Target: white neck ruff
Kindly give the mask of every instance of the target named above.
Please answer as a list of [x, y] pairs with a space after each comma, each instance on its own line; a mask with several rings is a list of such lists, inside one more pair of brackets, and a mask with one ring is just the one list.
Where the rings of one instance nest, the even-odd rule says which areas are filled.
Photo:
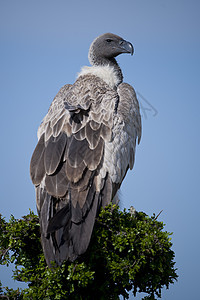
[[103, 80], [112, 88], [116, 87], [120, 82], [119, 77], [118, 79], [117, 73], [112, 66], [106, 65], [104, 66], [90, 66], [92, 67], [86, 66], [82, 67], [82, 68], [79, 74], [78, 72], [78, 77], [85, 75], [89, 75], [88, 74], [97, 76]]

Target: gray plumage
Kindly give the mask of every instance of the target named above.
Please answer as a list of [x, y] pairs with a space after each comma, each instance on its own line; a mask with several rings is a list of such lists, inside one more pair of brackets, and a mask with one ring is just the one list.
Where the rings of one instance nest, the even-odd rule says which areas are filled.
[[133, 53], [133, 46], [115, 34], [108, 33], [97, 37], [89, 48], [89, 59], [92, 67], [83, 67], [74, 85], [66, 85], [58, 92], [38, 130], [38, 143], [32, 156], [30, 167], [31, 178], [36, 188], [36, 199], [41, 229], [41, 240], [47, 264], [51, 267], [51, 261], [55, 261], [59, 265], [65, 260], [73, 261], [87, 250], [90, 240], [96, 216], [101, 206], [105, 207], [113, 200], [129, 168], [133, 169], [136, 140], [140, 141], [141, 135], [141, 120], [138, 103], [134, 89], [128, 84], [122, 83], [123, 77], [122, 72], [114, 57], [122, 53]]

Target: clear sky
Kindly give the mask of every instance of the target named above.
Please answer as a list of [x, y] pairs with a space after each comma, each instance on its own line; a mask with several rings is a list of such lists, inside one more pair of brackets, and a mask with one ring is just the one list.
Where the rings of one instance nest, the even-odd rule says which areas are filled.
[[[137, 149], [135, 167], [125, 178], [121, 191], [121, 206], [128, 208], [132, 205], [139, 211], [143, 211], [150, 215], [163, 211], [158, 219], [166, 224], [166, 230], [174, 233], [172, 241], [180, 280], [164, 292], [162, 299], [173, 300], [197, 299], [199, 295], [199, 270], [200, 266], [199, 253], [200, 246], [199, 223], [200, 199], [199, 195], [200, 163], [199, 157], [200, 149], [199, 137], [200, 123], [200, 98], [199, 94], [200, 78], [200, 17], [200, 1], [186, 0], [142, 0], [56, 1], [20, 1], [0, 0], [0, 57], [1, 145], [0, 149], [1, 165], [1, 178], [0, 182], [1, 198], [1, 213], [8, 219], [11, 213], [18, 218], [28, 213], [29, 207], [35, 211], [35, 192], [29, 176], [29, 162], [37, 140], [36, 133], [39, 125], [56, 93], [65, 84], [74, 82], [81, 66], [89, 64], [87, 57], [89, 45], [97, 35], [107, 32], [113, 32], [133, 43], [135, 50], [134, 56], [122, 55], [118, 59], [124, 74], [124, 80], [132, 85], [136, 90], [141, 106], [143, 133], [141, 142]], [[0, 277], [4, 284], [14, 287], [6, 267], [0, 267]]]

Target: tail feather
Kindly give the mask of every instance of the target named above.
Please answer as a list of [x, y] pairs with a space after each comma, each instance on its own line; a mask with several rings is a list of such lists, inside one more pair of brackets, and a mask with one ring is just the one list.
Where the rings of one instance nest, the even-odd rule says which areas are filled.
[[68, 202], [65, 206], [58, 211], [57, 212], [53, 217], [49, 220], [47, 230], [47, 234], [52, 233], [61, 228], [65, 226], [70, 220], [70, 206]]
[[[65, 199], [56, 199], [48, 194], [44, 189], [41, 189], [40, 194], [44, 198], [41, 202], [43, 203], [40, 214], [41, 236], [41, 240], [43, 249], [48, 266], [51, 267], [51, 262], [54, 261], [60, 266], [64, 260], [73, 261], [87, 250], [91, 237], [95, 221], [99, 199], [99, 193], [95, 192], [95, 188], [91, 186], [91, 192], [88, 193], [88, 202], [90, 204], [84, 215], [80, 207], [78, 201], [75, 208], [68, 202], [67, 204]], [[65, 203], [63, 207], [61, 206]]]

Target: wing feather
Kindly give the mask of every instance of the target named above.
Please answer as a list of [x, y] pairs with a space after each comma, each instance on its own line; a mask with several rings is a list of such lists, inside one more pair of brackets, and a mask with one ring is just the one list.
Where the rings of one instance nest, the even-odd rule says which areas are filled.
[[46, 174], [50, 175], [54, 173], [57, 169], [59, 165], [62, 160], [62, 158], [67, 141], [67, 137], [65, 133], [61, 132], [58, 137], [54, 137], [52, 134], [47, 143], [47, 144], [44, 155], [44, 162]]
[[39, 185], [43, 178], [45, 174], [44, 159], [45, 146], [44, 143], [44, 133], [40, 138], [38, 143], [33, 153], [30, 164], [30, 174], [33, 184], [37, 186], [38, 185]]
[[92, 150], [96, 148], [99, 142], [99, 141], [101, 134], [100, 135], [101, 131], [101, 127], [98, 128], [100, 129], [94, 130], [92, 127], [90, 123], [92, 122], [88, 122], [85, 127], [85, 135], [87, 140], [89, 144], [89, 148], [92, 149]]
[[54, 137], [57, 137], [59, 134], [60, 136], [60, 134], [65, 123], [66, 114], [65, 114], [63, 115], [62, 115], [60, 119], [55, 123], [55, 125], [52, 124], [53, 132], [52, 132]]
[[85, 153], [84, 160], [85, 164], [88, 166], [89, 170], [93, 170], [92, 171], [96, 170], [98, 166], [101, 162], [103, 155], [104, 145], [104, 141], [101, 137], [99, 140], [99, 142], [95, 149], [91, 150], [93, 149], [88, 148], [89, 150]]
[[56, 174], [50, 175], [47, 174], [45, 178], [45, 186], [48, 193], [53, 196], [57, 198], [61, 198], [65, 196], [68, 190], [69, 184], [69, 182], [65, 171], [65, 167], [64, 164], [63, 164], [60, 170], [58, 170]]
[[98, 130], [101, 126], [103, 124], [95, 122], [94, 120], [90, 120], [90, 127], [94, 130]]
[[80, 129], [80, 130], [76, 132], [74, 136], [75, 136], [76, 139], [80, 141], [84, 139], [85, 139], [86, 135], [86, 126]]
[[65, 166], [66, 169], [65, 170], [68, 180], [73, 183], [76, 183], [80, 181], [83, 175], [84, 171], [86, 168], [86, 166], [84, 162], [82, 161], [77, 167], [73, 167], [70, 165], [68, 160], [67, 159]]
[[110, 128], [110, 127], [103, 124], [101, 124], [101, 136], [105, 141], [109, 142], [111, 140], [112, 134], [112, 128]]
[[83, 141], [76, 140], [76, 139], [73, 135], [72, 137], [67, 150], [66, 158], [70, 166], [74, 168], [77, 168], [84, 160], [86, 153], [90, 152], [90, 151], [87, 140], [85, 139], [81, 140]]

